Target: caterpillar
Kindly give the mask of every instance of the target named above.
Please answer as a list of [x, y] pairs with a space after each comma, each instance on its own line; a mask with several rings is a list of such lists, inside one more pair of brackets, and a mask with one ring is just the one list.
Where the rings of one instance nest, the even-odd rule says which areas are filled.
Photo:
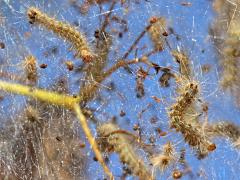
[[226, 122], [222, 121], [223, 122], [220, 122], [208, 125], [207, 128], [207, 134], [212, 137], [214, 138], [221, 137], [225, 137], [229, 139], [233, 144], [236, 148], [240, 148], [240, 129], [237, 125], [230, 122]]
[[192, 75], [191, 65], [190, 64], [190, 60], [186, 53], [184, 51], [180, 51], [175, 50], [171, 51], [172, 56], [174, 57], [177, 63], [179, 63], [179, 71], [181, 75], [182, 76], [186, 79], [190, 79]]
[[148, 31], [148, 33], [152, 42], [154, 46], [154, 49], [158, 51], [162, 51], [164, 49], [165, 39], [164, 40], [164, 35], [166, 32], [166, 22], [165, 18], [161, 17], [152, 17], [150, 20], [150, 22], [152, 25]]
[[37, 69], [37, 65], [36, 58], [34, 56], [30, 55], [26, 57], [25, 56], [24, 65], [25, 71], [27, 80], [31, 83], [34, 84], [36, 84], [38, 78]]
[[116, 152], [119, 156], [120, 159], [122, 163], [126, 164], [133, 174], [137, 176], [141, 179], [152, 179], [151, 175], [148, 170], [145, 166], [142, 160], [138, 157], [130, 144], [129, 139], [128, 140], [124, 133], [117, 133], [117, 132], [120, 128], [116, 125], [112, 123], [107, 123], [100, 125], [97, 129], [98, 137], [97, 141], [99, 145], [101, 151]]
[[47, 29], [52, 31], [54, 33], [68, 41], [72, 44], [72, 48], [75, 49], [76, 53], [77, 53], [76, 56], [82, 58], [84, 62], [90, 62], [93, 58], [94, 56], [90, 49], [87, 42], [85, 38], [82, 34], [69, 24], [58, 21], [53, 18], [50, 17], [46, 14], [42, 12], [38, 9], [34, 7], [30, 7], [27, 12], [27, 14], [29, 18], [29, 23], [32, 24], [37, 23], [43, 26]]
[[188, 110], [193, 104], [199, 91], [199, 87], [197, 83], [193, 81], [189, 83], [188, 83], [184, 86], [182, 91], [177, 99], [176, 103], [171, 106], [169, 112], [168, 112], [170, 119], [170, 124], [171, 128], [175, 128], [177, 132], [181, 132], [186, 142], [197, 150], [198, 156], [199, 159], [204, 158], [208, 153], [208, 152], [212, 151], [216, 149], [216, 145], [215, 144], [210, 142], [205, 135], [202, 130], [202, 128], [198, 122], [196, 121], [190, 121], [185, 118], [185, 116]]
[[153, 167], [159, 167], [160, 171], [163, 172], [175, 161], [175, 155], [174, 157], [175, 149], [172, 143], [170, 142], [167, 143], [163, 146], [162, 151], [161, 153], [156, 155], [151, 158], [151, 161], [153, 165]]

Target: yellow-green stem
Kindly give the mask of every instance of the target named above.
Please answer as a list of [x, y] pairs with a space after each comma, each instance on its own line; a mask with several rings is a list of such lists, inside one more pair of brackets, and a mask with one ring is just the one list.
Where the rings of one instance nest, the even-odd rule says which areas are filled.
[[107, 167], [96, 143], [95, 142], [94, 137], [93, 137], [91, 132], [87, 124], [87, 121], [85, 117], [82, 113], [81, 108], [80, 110], [79, 104], [76, 103], [74, 106], [74, 109], [78, 119], [83, 129], [86, 136], [87, 137], [90, 144], [95, 154], [95, 155], [99, 162], [102, 166], [105, 172], [110, 178], [111, 179], [113, 179], [113, 176], [111, 172], [108, 167]]
[[0, 80], [0, 90], [2, 90], [13, 93], [28, 96], [34, 98], [38, 100], [46, 102], [52, 104], [56, 105], [63, 106], [69, 109], [73, 109], [73, 105], [81, 100], [80, 99], [79, 97], [75, 97], [57, 93], [45, 90], [34, 88], [36, 87], [31, 87], [23, 85], [12, 83], [7, 82], [3, 81]]

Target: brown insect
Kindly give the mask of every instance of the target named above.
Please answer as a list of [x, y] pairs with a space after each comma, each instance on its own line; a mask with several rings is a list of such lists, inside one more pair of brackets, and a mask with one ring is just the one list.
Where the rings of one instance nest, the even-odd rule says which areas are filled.
[[163, 146], [162, 152], [159, 154], [157, 154], [152, 157], [151, 158], [151, 163], [152, 163], [154, 168], [157, 167], [158, 167], [161, 172], [164, 172], [175, 160], [175, 158], [174, 153], [175, 149], [172, 143], [170, 142], [169, 142], [164, 145]]
[[172, 174], [173, 179], [180, 179], [182, 177], [183, 173], [182, 172], [178, 170], [174, 170]]
[[86, 144], [84, 143], [80, 143], [80, 148], [85, 148], [86, 146]]
[[99, 39], [101, 35], [100, 36], [100, 31], [99, 30], [95, 30], [94, 35], [95, 38], [98, 39]]
[[122, 117], [126, 115], [126, 114], [122, 109], [120, 112], [120, 116]]
[[0, 48], [3, 49], [5, 48], [5, 44], [2, 42], [0, 42]]
[[167, 132], [163, 131], [159, 128], [156, 129], [156, 130], [160, 137], [162, 136], [166, 136], [167, 134]]
[[150, 118], [150, 123], [152, 124], [156, 124], [158, 120], [159, 119], [155, 116], [154, 116]]
[[62, 138], [58, 136], [56, 138], [57, 141], [61, 142], [62, 140]]
[[216, 145], [213, 143], [214, 144], [210, 144], [207, 148], [208, 151], [214, 151], [216, 149]]
[[30, 106], [26, 108], [25, 112], [27, 120], [33, 123], [33, 122], [37, 122], [39, 119], [39, 114], [37, 110], [31, 106]]
[[158, 19], [158, 18], [154, 16], [150, 18], [149, 22], [152, 24], [156, 23]]
[[34, 56], [30, 55], [26, 57], [25, 58], [24, 63], [24, 67], [27, 78], [28, 81], [32, 83], [36, 83], [38, 78], [37, 69], [36, 64], [37, 66], [36, 58]]
[[168, 133], [163, 131], [159, 133], [159, 136], [166, 136], [167, 134]]
[[151, 17], [149, 21], [151, 25], [148, 31], [148, 33], [153, 44], [155, 50], [161, 52], [164, 48], [165, 41], [163, 37], [168, 35], [166, 31], [166, 22], [165, 18], [161, 17]]
[[140, 128], [139, 124], [135, 124], [133, 127], [133, 130], [136, 131], [140, 129]]
[[161, 34], [164, 36], [168, 36], [169, 35], [168, 32], [166, 32], [166, 31]]
[[47, 68], [47, 64], [44, 64], [44, 63], [39, 66], [39, 67], [43, 69]]
[[138, 71], [137, 74], [137, 76], [143, 78], [144, 79], [150, 74], [141, 67]]
[[169, 87], [170, 85], [169, 80], [170, 82], [171, 77], [173, 77], [173, 75], [169, 72], [165, 72], [160, 76], [159, 80], [159, 84], [160, 82], [161, 87]]
[[211, 65], [209, 64], [205, 64], [201, 66], [201, 70], [202, 68], [203, 73], [207, 73], [210, 72], [211, 68]]
[[143, 79], [144, 78], [138, 77], [137, 76], [136, 87], [136, 91], [137, 93], [136, 97], [138, 98], [142, 98], [145, 94], [144, 86]]
[[66, 61], [65, 63], [67, 67], [68, 70], [71, 71], [74, 69], [74, 65], [72, 61]]
[[161, 101], [161, 99], [155, 96], [151, 96], [151, 98], [152, 98], [158, 103], [162, 102]]
[[188, 7], [192, 6], [192, 3], [190, 2], [181, 2], [181, 5], [184, 6]]

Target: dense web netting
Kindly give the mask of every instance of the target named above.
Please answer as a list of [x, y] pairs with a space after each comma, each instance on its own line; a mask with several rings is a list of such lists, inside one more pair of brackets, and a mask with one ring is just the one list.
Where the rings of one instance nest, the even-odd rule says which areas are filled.
[[[0, 144], [0, 179], [111, 179], [110, 173], [117, 179], [238, 179], [240, 138], [239, 116], [240, 98], [239, 68], [240, 48], [240, 0], [169, 1], [149, 0], [55, 0], [36, 1], [30, 0], [0, 0], [0, 111], [1, 115]], [[84, 118], [94, 137], [93, 142], [84, 123]]]

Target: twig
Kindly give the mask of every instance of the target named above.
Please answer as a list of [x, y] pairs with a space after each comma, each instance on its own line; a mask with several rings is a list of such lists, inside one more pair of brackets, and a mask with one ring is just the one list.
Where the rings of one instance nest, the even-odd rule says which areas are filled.
[[127, 51], [123, 56], [122, 59], [126, 59], [129, 55], [139, 42], [141, 39], [150, 28], [151, 28], [152, 24], [151, 24], [147, 26], [139, 35]]
[[103, 23], [101, 28], [101, 32], [104, 32], [109, 22], [109, 18], [111, 15], [113, 11], [112, 11], [116, 3], [116, 1], [114, 0], [111, 5], [109, 9], [109, 13], [105, 16], [105, 19]]
[[89, 128], [87, 124], [87, 121], [85, 117], [82, 113], [81, 108], [80, 110], [79, 104], [75, 103], [74, 108], [75, 112], [82, 127], [86, 136], [87, 137], [90, 144], [91, 145], [96, 157], [98, 160], [98, 161], [102, 166], [105, 172], [110, 178], [111, 179], [113, 179], [113, 176], [111, 172], [106, 165], [97, 145], [95, 142], [94, 137], [93, 137]]
[[[141, 39], [150, 28], [151, 28], [152, 24], [151, 24], [147, 26], [139, 35], [127, 51], [123, 56], [121, 59], [126, 59], [133, 50], [137, 45]], [[126, 71], [132, 73], [131, 69], [126, 65], [125, 67], [124, 65], [125, 70], [128, 70]]]
[[128, 61], [120, 60], [108, 70], [102, 74], [104, 75], [100, 78], [102, 79], [103, 79], [103, 80], [114, 72], [121, 67], [124, 67], [131, 64], [135, 64], [141, 61], [138, 60], [140, 59], [136, 59]]

